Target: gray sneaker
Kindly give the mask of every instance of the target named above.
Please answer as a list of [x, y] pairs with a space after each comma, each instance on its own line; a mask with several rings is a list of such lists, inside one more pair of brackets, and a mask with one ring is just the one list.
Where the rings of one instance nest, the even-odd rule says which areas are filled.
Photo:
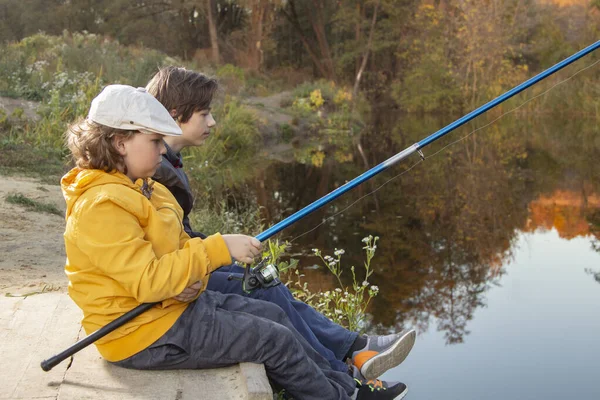
[[366, 349], [352, 353], [352, 364], [357, 367], [361, 374], [368, 380], [377, 378], [390, 369], [397, 366], [405, 360], [414, 345], [416, 337], [416, 333], [414, 329], [409, 329], [397, 334], [382, 336], [368, 336]]

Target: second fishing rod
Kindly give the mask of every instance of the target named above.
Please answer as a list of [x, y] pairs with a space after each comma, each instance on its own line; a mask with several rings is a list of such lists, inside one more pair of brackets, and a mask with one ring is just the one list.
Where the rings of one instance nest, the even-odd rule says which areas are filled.
[[[384, 171], [415, 153], [419, 153], [422, 158], [425, 158], [421, 151], [423, 148], [470, 121], [569, 65], [594, 51], [600, 47], [600, 40], [585, 48], [515, 87], [420, 141], [407, 148], [367, 171], [278, 223], [256, 236], [259, 241], [264, 242], [284, 229], [378, 174]], [[41, 367], [44, 371], [48, 371], [64, 360], [160, 303], [161, 302], [142, 304], [86, 337], [55, 356], [41, 362]], [[242, 281], [245, 290], [249, 291], [257, 287], [269, 287], [278, 283], [278, 274], [276, 268], [264, 260], [254, 268], [248, 268], [245, 272]]]

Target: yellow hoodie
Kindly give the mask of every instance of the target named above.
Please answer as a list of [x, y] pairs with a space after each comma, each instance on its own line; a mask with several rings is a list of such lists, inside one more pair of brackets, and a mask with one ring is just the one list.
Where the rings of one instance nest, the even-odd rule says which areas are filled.
[[150, 200], [141, 193], [141, 179], [134, 184], [125, 174], [74, 168], [61, 179], [61, 186], [67, 205], [65, 239], [67, 259], [65, 270], [69, 280], [69, 295], [84, 312], [82, 323], [88, 335], [142, 303], [162, 302], [96, 342], [99, 352], [107, 361], [120, 361], [146, 348], [158, 339], [172, 326], [188, 305], [172, 299], [197, 280], [203, 280], [205, 288], [209, 273], [219, 267], [232, 262], [227, 246], [219, 233], [202, 240], [198, 238], [190, 239], [183, 229], [182, 221], [183, 213], [176, 200], [164, 186], [155, 182]]

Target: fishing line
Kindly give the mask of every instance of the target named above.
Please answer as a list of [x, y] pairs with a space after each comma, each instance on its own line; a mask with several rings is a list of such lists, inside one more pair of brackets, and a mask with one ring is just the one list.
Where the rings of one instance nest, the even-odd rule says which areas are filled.
[[[579, 70], [567, 78], [555, 84], [546, 90], [535, 96], [525, 101], [521, 104], [506, 112], [485, 125], [475, 129], [466, 135], [450, 143], [426, 158], [431, 158], [437, 155], [449, 147], [461, 142], [475, 133], [491, 125], [508, 114], [512, 113], [530, 102], [546, 94], [554, 89], [558, 86], [568, 81], [577, 75], [593, 67], [600, 62], [599, 60]], [[329, 217], [325, 218], [322, 222], [309, 230], [293, 238], [289, 243], [292, 243], [299, 238], [315, 230], [330, 220], [336, 217], [346, 211], [360, 201], [378, 191], [390, 182], [409, 172], [410, 171], [425, 160], [424, 156], [407, 169], [389, 179], [372, 191], [362, 196], [342, 210]]]
[[502, 118], [506, 115], [512, 113], [526, 104], [546, 94], [558, 86], [566, 82], [574, 77], [580, 73], [600, 63], [600, 59], [592, 64], [578, 71], [569, 77], [557, 83], [541, 93], [527, 100], [518, 106], [504, 113], [498, 117], [487, 124], [474, 130], [465, 136], [445, 146], [433, 154], [428, 157], [430, 158], [436, 155], [444, 150], [448, 147], [453, 145], [467, 138], [476, 132], [487, 127]]

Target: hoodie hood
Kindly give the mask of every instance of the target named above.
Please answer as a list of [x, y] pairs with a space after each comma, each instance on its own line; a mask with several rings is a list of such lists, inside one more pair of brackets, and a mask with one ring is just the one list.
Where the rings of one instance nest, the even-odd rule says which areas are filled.
[[74, 168], [61, 178], [61, 187], [63, 195], [65, 199], [67, 208], [66, 213], [66, 218], [70, 215], [77, 200], [89, 189], [108, 184], [119, 184], [127, 186], [141, 193], [140, 185], [134, 184], [126, 175], [119, 172], [114, 172], [108, 173], [104, 171], [96, 169], [88, 169]]

